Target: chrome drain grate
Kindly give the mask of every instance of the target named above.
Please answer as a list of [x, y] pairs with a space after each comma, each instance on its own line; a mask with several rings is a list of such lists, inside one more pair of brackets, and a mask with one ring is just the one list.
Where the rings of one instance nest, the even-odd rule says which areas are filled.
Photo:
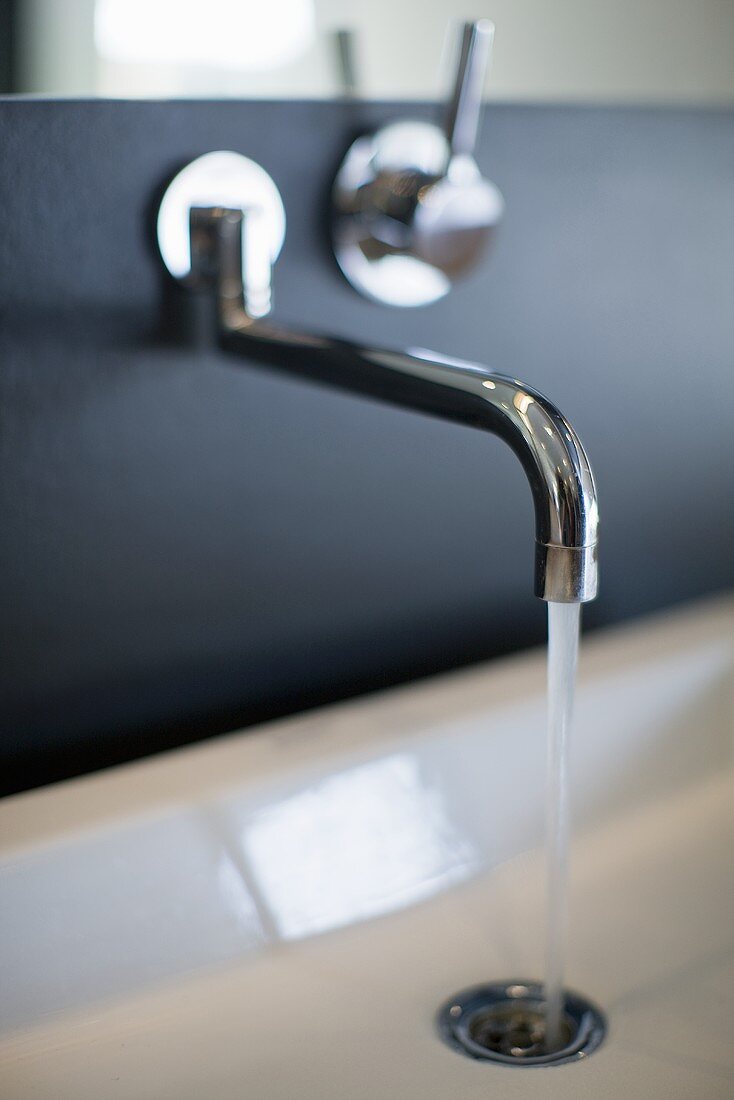
[[439, 1032], [448, 1045], [470, 1057], [509, 1066], [539, 1067], [564, 1064], [585, 1059], [602, 1043], [606, 1033], [606, 1021], [600, 1010], [589, 1001], [575, 993], [566, 991], [562, 1026], [563, 1045], [552, 1051], [545, 1050], [545, 1017], [543, 988], [539, 983], [516, 980], [478, 986], [461, 992], [447, 1002], [440, 1010], [438, 1017]]

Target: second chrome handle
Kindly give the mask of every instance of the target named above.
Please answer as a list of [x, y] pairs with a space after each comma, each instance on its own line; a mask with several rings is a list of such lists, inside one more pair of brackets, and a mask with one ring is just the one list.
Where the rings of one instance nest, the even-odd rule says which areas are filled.
[[463, 26], [457, 75], [444, 126], [413, 120], [393, 122], [370, 135], [358, 138], [349, 149], [335, 181], [333, 192], [333, 241], [336, 258], [348, 282], [363, 295], [382, 304], [409, 306], [427, 305], [445, 296], [455, 282], [476, 267], [503, 212], [504, 202], [497, 187], [482, 176], [473, 156], [481, 110], [483, 83], [495, 29], [488, 20], [480, 20]]
[[475, 147], [481, 112], [484, 84], [494, 39], [494, 26], [488, 18], [466, 23], [462, 27], [456, 78], [447, 109], [445, 124], [446, 135], [451, 157], [472, 155]]

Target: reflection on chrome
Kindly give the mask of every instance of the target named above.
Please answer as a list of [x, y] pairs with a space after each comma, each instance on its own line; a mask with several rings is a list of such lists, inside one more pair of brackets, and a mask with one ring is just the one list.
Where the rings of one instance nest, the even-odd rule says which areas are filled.
[[517, 392], [513, 399], [513, 403], [520, 413], [522, 415], [526, 415], [529, 406], [534, 403], [534, 399], [529, 393]]
[[[322, 336], [316, 337], [264, 323], [262, 303], [271, 301], [263, 286], [248, 284], [249, 265], [242, 260], [252, 248], [261, 250], [263, 263], [257, 265], [260, 275], [278, 256], [283, 237], [282, 204], [273, 181], [259, 187], [260, 233], [246, 213], [253, 204], [254, 182], [266, 175], [259, 166], [235, 154], [216, 153], [194, 161], [173, 180], [163, 198], [159, 213], [159, 246], [169, 272], [188, 286], [213, 289], [218, 297], [218, 334], [220, 345], [250, 364], [255, 362], [347, 392], [487, 431], [505, 440], [519, 458], [526, 474], [535, 507], [535, 594], [546, 601], [567, 603], [584, 602], [596, 598], [598, 515], [596, 488], [589, 462], [579, 438], [557, 408], [536, 390], [481, 365], [448, 358], [419, 349], [412, 352], [392, 351]], [[235, 175], [243, 190], [239, 204], [223, 207], [219, 184], [199, 188], [201, 161], [224, 156], [246, 162]], [[162, 216], [173, 192], [176, 196], [176, 216], [172, 224], [177, 248], [190, 256], [189, 272], [185, 276], [167, 259], [169, 236], [161, 233]], [[540, 445], [541, 427], [550, 442]]]
[[257, 890], [279, 936], [291, 940], [326, 931], [402, 908], [436, 893], [470, 874], [479, 860], [470, 842], [460, 835], [448, 816], [441, 791], [424, 784], [416, 756], [400, 753], [329, 777], [264, 809], [247, 823], [242, 832], [243, 853]]

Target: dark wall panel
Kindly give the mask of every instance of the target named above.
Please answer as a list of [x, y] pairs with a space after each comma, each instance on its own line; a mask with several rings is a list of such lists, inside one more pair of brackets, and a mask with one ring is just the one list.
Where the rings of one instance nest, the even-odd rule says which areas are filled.
[[282, 190], [289, 220], [287, 242], [276, 270], [277, 317], [286, 323], [395, 346], [420, 346], [489, 363], [548, 392], [577, 426], [596, 466], [603, 510], [602, 593], [585, 617], [593, 627], [727, 586], [734, 580], [734, 442], [734, 112], [501, 106], [488, 109], [478, 160], [507, 196], [507, 214], [491, 259], [445, 301], [427, 309], [395, 312], [364, 302], [342, 281], [328, 252], [327, 197], [335, 169], [353, 134], [406, 111], [396, 105], [1, 101], [0, 106], [0, 458], [2, 689], [0, 750], [6, 791], [124, 759], [255, 720], [537, 642], [544, 631], [544, 607], [532, 597], [532, 509], [524, 476], [509, 450], [492, 438], [243, 366], [196, 342], [182, 303], [162, 279], [152, 243], [152, 216], [159, 187], [184, 162], [212, 148], [236, 148], [264, 164]]

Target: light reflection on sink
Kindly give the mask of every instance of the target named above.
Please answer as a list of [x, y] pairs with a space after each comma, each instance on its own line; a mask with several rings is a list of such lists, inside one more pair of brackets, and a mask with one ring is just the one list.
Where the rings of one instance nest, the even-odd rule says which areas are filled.
[[[313, 996], [324, 1026], [309, 1021], [315, 1097], [326, 1095], [328, 1037], [344, 1018], [327, 1021], [355, 981], [367, 989], [366, 1004], [352, 1024], [380, 1050], [390, 1043], [369, 999], [412, 1006], [400, 1025], [408, 1059], [435, 1059], [434, 1078], [457, 1096], [476, 1095], [476, 1068], [442, 1049], [432, 1033], [431, 1015], [445, 995], [475, 980], [539, 973], [543, 882], [538, 849], [542, 839], [544, 763], [544, 663], [538, 652], [271, 724], [262, 729], [8, 800], [0, 805], [2, 925], [1, 970], [0, 1095], [7, 1096], [99, 1097], [99, 1072], [132, 1065], [113, 1042], [121, 1027], [133, 1049], [143, 1042], [159, 1083], [150, 1096], [201, 1097], [202, 1049], [229, 1065], [216, 1096], [236, 1096], [264, 1068], [247, 1044], [231, 1047], [224, 1027], [204, 1037], [201, 1016], [214, 1020], [231, 998], [262, 1004], [264, 1015], [242, 1026], [266, 1044], [277, 1036], [279, 1013], [263, 991], [277, 988], [293, 1004]], [[589, 1061], [601, 1072], [644, 989], [703, 956], [734, 958], [734, 900], [707, 896], [696, 875], [725, 876], [727, 835], [734, 834], [734, 602], [723, 599], [594, 638], [582, 656], [572, 780], [576, 836], [571, 917], [578, 929], [576, 961], [584, 991], [623, 1015], [606, 1048]], [[676, 958], [638, 957], [635, 946], [663, 919], [655, 898], [676, 898], [696, 888], [705, 894], [670, 942]], [[379, 1086], [363, 1075], [338, 1096], [422, 1095], [401, 1078]], [[712, 1080], [734, 1087], [734, 1061], [696, 1069], [694, 1058], [688, 1070], [702, 1073], [696, 1096], [717, 1096]], [[151, 1040], [158, 1018], [187, 996], [190, 1016], [159, 1048]], [[272, 1051], [272, 1076], [257, 1095], [285, 1098], [293, 1082], [287, 1057]], [[618, 1056], [654, 1060], [653, 1044], [640, 1033]], [[395, 951], [401, 973], [363, 967], [379, 941], [383, 960]], [[174, 1048], [177, 1067], [170, 1093], [160, 1083], [161, 1059], [169, 1066]], [[679, 862], [668, 851], [688, 813], [698, 824], [678, 840]], [[147, 1096], [138, 1080], [113, 1095]], [[663, 1071], [643, 1096], [665, 1095]], [[522, 1072], [510, 1095], [526, 1095], [529, 1079]], [[275, 946], [290, 942], [289, 965]], [[697, 908], [709, 910], [700, 928], [694, 921]], [[618, 963], [603, 959], [613, 940]], [[61, 1085], [56, 1077], [60, 1058], [67, 1072]], [[314, 992], [312, 966], [321, 962]]]

